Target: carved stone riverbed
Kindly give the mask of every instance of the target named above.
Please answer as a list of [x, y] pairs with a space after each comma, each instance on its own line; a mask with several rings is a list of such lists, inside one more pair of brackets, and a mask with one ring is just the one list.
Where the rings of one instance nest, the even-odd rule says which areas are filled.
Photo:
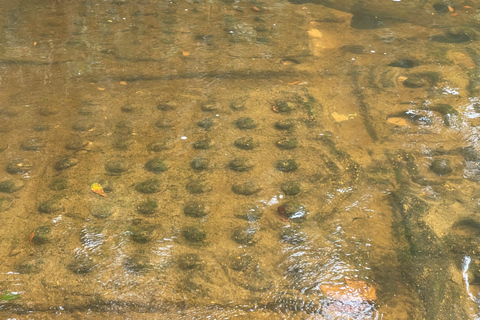
[[0, 315], [11, 318], [125, 319], [230, 319], [476, 319], [480, 287], [479, 148], [477, 128], [480, 124], [478, 20], [480, 9], [474, 2], [412, 4], [396, 11], [371, 1], [360, 9], [358, 2], [312, 3], [279, 2], [118, 0], [61, 2], [53, 1], [2, 1], [0, 61], [0, 256]]

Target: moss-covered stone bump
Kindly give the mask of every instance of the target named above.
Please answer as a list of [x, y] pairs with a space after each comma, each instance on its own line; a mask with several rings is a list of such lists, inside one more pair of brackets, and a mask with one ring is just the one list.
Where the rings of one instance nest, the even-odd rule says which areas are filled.
[[138, 205], [136, 209], [140, 214], [147, 215], [152, 215], [156, 213], [158, 209], [158, 205], [157, 201], [151, 200], [149, 199], [142, 202]]
[[175, 146], [175, 140], [174, 140], [170, 138], [163, 138], [165, 139], [160, 139], [160, 141], [153, 142], [148, 145], [148, 150], [155, 152], [159, 152], [173, 149]]
[[276, 142], [276, 145], [279, 149], [284, 150], [291, 150], [297, 148], [298, 144], [298, 140], [295, 138], [284, 138]]
[[161, 118], [156, 121], [155, 126], [162, 129], [169, 129], [175, 127], [176, 123], [177, 122], [173, 119], [169, 118]]
[[169, 167], [164, 159], [156, 158], [150, 160], [144, 165], [145, 169], [153, 173], [159, 174], [160, 173], [167, 171]]
[[46, 117], [54, 115], [58, 113], [59, 113], [59, 109], [55, 107], [51, 106], [47, 106], [43, 107], [40, 107], [39, 112], [40, 115], [44, 117]]
[[451, 173], [453, 170], [451, 166], [451, 161], [447, 159], [439, 158], [433, 160], [430, 166], [430, 170], [436, 174], [440, 176], [446, 175]]
[[0, 212], [3, 212], [8, 210], [9, 209], [13, 206], [13, 199], [9, 197], [0, 197]]
[[244, 101], [240, 100], [236, 100], [238, 101], [232, 101], [230, 104], [230, 108], [235, 111], [240, 111], [245, 109], [245, 105]]
[[96, 124], [92, 121], [88, 120], [79, 120], [73, 124], [72, 129], [76, 131], [83, 132], [89, 131], [93, 129], [95, 125]]
[[87, 274], [93, 271], [97, 266], [94, 261], [93, 258], [83, 253], [77, 253], [69, 264], [68, 263], [67, 269], [73, 273], [76, 274]]
[[234, 142], [234, 146], [235, 146], [240, 149], [245, 150], [252, 150], [259, 146], [259, 142], [255, 140], [251, 137], [243, 137], [238, 139]]
[[282, 113], [289, 113], [296, 109], [296, 105], [291, 102], [290, 102], [283, 100], [278, 100], [276, 101], [275, 101], [272, 108], [275, 112]]
[[124, 262], [124, 268], [129, 272], [137, 274], [141, 274], [147, 272], [152, 266], [149, 258], [141, 254], [138, 253], [126, 258]]
[[214, 145], [214, 141], [210, 138], [206, 138], [204, 139], [198, 140], [193, 143], [193, 148], [195, 149], [202, 150], [206, 150], [211, 149]]
[[59, 171], [65, 170], [74, 166], [78, 164], [78, 159], [70, 157], [64, 157], [56, 162], [54, 167], [55, 167], [56, 170]]
[[205, 203], [198, 201], [189, 201], [191, 202], [187, 202], [184, 208], [184, 214], [191, 217], [198, 218], [204, 217], [210, 213], [210, 209], [209, 207], [205, 205]]
[[235, 126], [236, 125], [238, 129], [244, 130], [249, 129], [253, 129], [257, 127], [258, 126], [254, 119], [247, 117], [240, 117], [242, 118], [238, 118], [235, 122]]
[[281, 159], [283, 160], [278, 160], [276, 163], [276, 169], [282, 172], [291, 172], [297, 170], [299, 166], [295, 160], [293, 159]]
[[176, 106], [174, 104], [168, 103], [160, 103], [157, 107], [158, 110], [161, 111], [171, 111], [176, 109]]
[[211, 117], [210, 118], [206, 118], [201, 120], [197, 123], [198, 126], [206, 130], [210, 130], [214, 125], [216, 121], [216, 119]]
[[201, 267], [203, 263], [202, 259], [200, 258], [198, 254], [190, 253], [186, 253], [188, 254], [181, 254], [178, 258], [177, 262], [180, 269], [185, 270], [190, 270], [197, 269]]
[[231, 161], [230, 162], [228, 165], [231, 170], [239, 172], [246, 172], [252, 170], [254, 166], [253, 165], [253, 164], [249, 159], [244, 157], [239, 157], [241, 158], [236, 158]]
[[0, 144], [0, 153], [8, 149], [9, 145], [6, 141], [1, 141]]
[[189, 193], [194, 194], [199, 194], [208, 192], [212, 189], [210, 185], [206, 180], [202, 179], [191, 179], [186, 185], [186, 189]]
[[6, 167], [6, 171], [11, 174], [22, 174], [28, 172], [32, 167], [33, 166], [31, 162], [27, 159], [15, 159], [10, 161], [8, 165]]
[[286, 119], [278, 121], [275, 124], [275, 128], [279, 130], [291, 130], [295, 128], [297, 123], [297, 120], [293, 119]]
[[400, 68], [404, 68], [406, 69], [415, 67], [419, 65], [419, 63], [415, 60], [410, 59], [406, 58], [402, 58], [388, 64], [388, 66]]
[[101, 226], [93, 226], [95, 227], [90, 226], [85, 228], [80, 231], [80, 240], [84, 246], [87, 246], [91, 248], [100, 246], [100, 245], [104, 243], [106, 237], [102, 232], [104, 228]]
[[21, 274], [37, 274], [44, 270], [45, 266], [45, 261], [37, 257], [33, 256], [27, 256], [27, 257], [23, 259], [14, 266], [15, 271]]
[[235, 216], [238, 218], [244, 219], [253, 222], [258, 221], [263, 215], [263, 210], [258, 206], [252, 203], [248, 204], [245, 204], [238, 208], [235, 212]]
[[248, 226], [249, 227], [238, 227], [233, 231], [232, 235], [232, 239], [239, 244], [244, 245], [249, 245], [247, 246], [254, 245], [258, 240], [258, 238], [256, 234], [258, 230], [252, 227]]
[[51, 128], [52, 127], [47, 124], [37, 124], [33, 126], [32, 125], [32, 129], [37, 132], [45, 132], [50, 130]]
[[259, 265], [259, 263], [252, 255], [246, 254], [242, 254], [244, 255], [233, 256], [231, 257], [229, 262], [229, 266], [232, 270], [241, 272], [252, 271], [258, 269]]
[[146, 194], [151, 194], [159, 192], [161, 189], [161, 184], [159, 180], [155, 178], [151, 178], [153, 179], [148, 179], [139, 183], [136, 184], [135, 188], [138, 192]]
[[82, 149], [88, 146], [89, 142], [89, 141], [80, 137], [73, 137], [66, 142], [65, 147], [68, 150], [77, 151]]
[[301, 191], [301, 186], [300, 182], [296, 181], [286, 181], [281, 184], [281, 189], [285, 195], [292, 196], [298, 195]]
[[129, 135], [133, 133], [133, 123], [129, 120], [123, 120], [117, 123], [116, 123], [114, 132], [117, 134], [125, 135]]
[[114, 159], [107, 161], [105, 165], [105, 170], [111, 175], [119, 175], [128, 170], [129, 167], [126, 161], [119, 159]]
[[306, 234], [302, 231], [301, 231], [299, 227], [290, 227], [290, 226], [283, 229], [280, 235], [280, 239], [284, 242], [293, 245], [298, 245], [304, 243], [308, 238]]
[[256, 183], [252, 181], [249, 181], [241, 183], [237, 183], [232, 186], [232, 190], [235, 194], [248, 196], [251, 195], [258, 193], [261, 189], [261, 187]]
[[90, 209], [90, 211], [91, 215], [97, 218], [102, 219], [108, 218], [110, 216], [115, 212], [115, 208], [113, 204], [107, 203], [95, 203]]
[[194, 243], [203, 242], [206, 238], [206, 233], [202, 227], [196, 226], [188, 226], [184, 228], [183, 227], [182, 233], [183, 237], [188, 241]]
[[33, 233], [33, 237], [31, 237], [31, 242], [36, 245], [42, 245], [50, 242], [51, 240], [51, 227], [49, 226], [41, 226], [36, 229]]
[[304, 219], [308, 213], [304, 205], [296, 201], [289, 201], [279, 206], [277, 210], [278, 212], [279, 217], [283, 220], [291, 220], [300, 221]]
[[133, 241], [137, 243], [144, 244], [150, 241], [153, 233], [153, 229], [151, 227], [139, 226], [131, 226], [128, 230], [129, 233], [132, 240]]
[[209, 166], [209, 159], [205, 158], [194, 158], [190, 164], [191, 168], [197, 171], [207, 170]]
[[24, 187], [25, 183], [24, 181], [17, 179], [7, 179], [9, 180], [4, 180], [0, 182], [0, 192], [5, 193], [13, 193], [19, 190]]
[[39, 205], [38, 210], [41, 213], [49, 214], [58, 212], [66, 210], [65, 209], [65, 198], [62, 196], [53, 196]]
[[403, 81], [403, 85], [408, 88], [420, 88], [424, 87], [428, 85], [428, 82], [424, 79], [420, 77], [415, 76], [411, 76], [409, 77]]
[[211, 101], [209, 102], [203, 103], [201, 106], [201, 110], [205, 112], [216, 112], [220, 110], [220, 106], [215, 102]]
[[41, 138], [35, 137], [34, 138], [30, 138], [25, 140], [21, 142], [20, 148], [23, 150], [28, 151], [39, 151], [43, 145], [43, 142]]

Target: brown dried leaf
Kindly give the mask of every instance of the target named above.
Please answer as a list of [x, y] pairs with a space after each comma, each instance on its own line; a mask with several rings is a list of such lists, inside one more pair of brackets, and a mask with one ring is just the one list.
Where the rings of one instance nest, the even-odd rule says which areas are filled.
[[403, 118], [397, 117], [389, 117], [386, 122], [392, 124], [399, 126], [406, 126], [407, 124], [407, 120]]
[[350, 302], [358, 302], [373, 301], [377, 300], [375, 288], [364, 281], [361, 281], [345, 279], [346, 281], [346, 285], [321, 285], [320, 288], [327, 296], [331, 298], [339, 301]]

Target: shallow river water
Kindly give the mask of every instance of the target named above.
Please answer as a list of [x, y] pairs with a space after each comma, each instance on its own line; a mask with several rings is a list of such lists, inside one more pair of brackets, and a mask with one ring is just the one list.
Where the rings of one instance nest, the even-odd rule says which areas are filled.
[[381, 0], [294, 1], [192, 0], [2, 0], [0, 11], [0, 319], [17, 319], [479, 319], [480, 294], [480, 143], [480, 6], [477, 1]]

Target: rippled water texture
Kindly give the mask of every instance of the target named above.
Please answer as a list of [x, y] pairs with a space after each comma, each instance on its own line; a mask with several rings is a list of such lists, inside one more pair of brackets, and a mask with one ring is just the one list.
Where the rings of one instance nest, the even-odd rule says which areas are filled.
[[480, 105], [480, 7], [477, 1], [357, 1], [352, 0], [272, 1], [191, 0], [185, 1], [142, 0], [20, 1], [5, 0], [0, 2], [0, 273], [0, 318], [5, 319], [410, 319], [444, 320], [477, 318], [480, 287], [479, 147]]

